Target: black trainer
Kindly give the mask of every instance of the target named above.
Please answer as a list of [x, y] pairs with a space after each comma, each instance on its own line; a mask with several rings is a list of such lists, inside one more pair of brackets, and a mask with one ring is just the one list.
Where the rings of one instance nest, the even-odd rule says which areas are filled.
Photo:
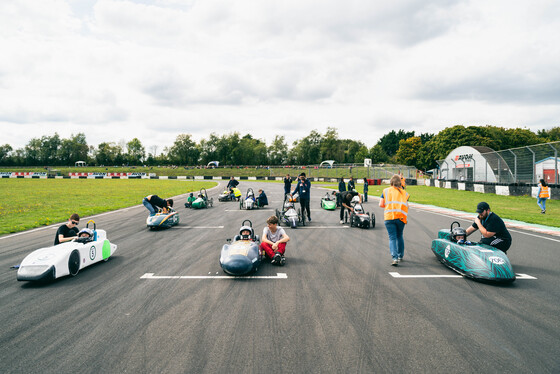
[[280, 266], [284, 266], [286, 261], [285, 256], [282, 255], [279, 263]]
[[271, 262], [273, 264], [280, 264], [281, 258], [282, 260], [282, 255], [280, 253], [276, 253], [273, 258]]

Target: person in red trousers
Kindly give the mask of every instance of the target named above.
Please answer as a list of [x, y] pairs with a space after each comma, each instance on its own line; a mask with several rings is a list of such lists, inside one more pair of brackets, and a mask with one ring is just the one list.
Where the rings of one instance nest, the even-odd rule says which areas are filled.
[[266, 252], [267, 257], [271, 258], [271, 263], [277, 265], [283, 266], [285, 263], [285, 256], [284, 256], [286, 244], [290, 239], [283, 228], [278, 226], [278, 219], [276, 216], [272, 216], [267, 219], [267, 226], [263, 229], [262, 240], [260, 248]]

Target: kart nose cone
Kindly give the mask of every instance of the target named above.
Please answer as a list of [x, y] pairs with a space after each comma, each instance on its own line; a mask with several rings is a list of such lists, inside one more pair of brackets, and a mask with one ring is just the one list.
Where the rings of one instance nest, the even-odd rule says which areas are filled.
[[251, 260], [247, 256], [239, 255], [232, 255], [225, 259], [221, 264], [224, 271], [229, 274], [234, 275], [243, 275], [249, 273], [253, 268], [253, 264]]

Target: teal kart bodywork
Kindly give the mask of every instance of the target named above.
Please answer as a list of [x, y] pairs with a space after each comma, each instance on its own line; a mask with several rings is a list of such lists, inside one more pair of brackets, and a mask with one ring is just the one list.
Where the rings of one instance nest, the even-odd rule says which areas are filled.
[[464, 276], [477, 280], [501, 283], [510, 283], [515, 281], [516, 277], [508, 257], [504, 252], [488, 245], [478, 243], [464, 244], [459, 244], [451, 239], [451, 229], [443, 229], [438, 232], [438, 238], [432, 241], [431, 248], [438, 260], [451, 269]]

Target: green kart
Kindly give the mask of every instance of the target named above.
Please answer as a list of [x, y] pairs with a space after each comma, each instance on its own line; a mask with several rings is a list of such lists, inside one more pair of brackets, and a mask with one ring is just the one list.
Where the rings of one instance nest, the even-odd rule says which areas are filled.
[[336, 193], [334, 190], [331, 196], [328, 192], [327, 192], [325, 196], [321, 199], [321, 208], [325, 209], [326, 210], [335, 210], [336, 208], [336, 199], [335, 195]]
[[211, 207], [213, 206], [213, 198], [209, 199], [205, 188], [202, 188], [199, 193], [197, 198], [192, 202], [191, 207], [191, 208], [196, 209], [201, 209]]

